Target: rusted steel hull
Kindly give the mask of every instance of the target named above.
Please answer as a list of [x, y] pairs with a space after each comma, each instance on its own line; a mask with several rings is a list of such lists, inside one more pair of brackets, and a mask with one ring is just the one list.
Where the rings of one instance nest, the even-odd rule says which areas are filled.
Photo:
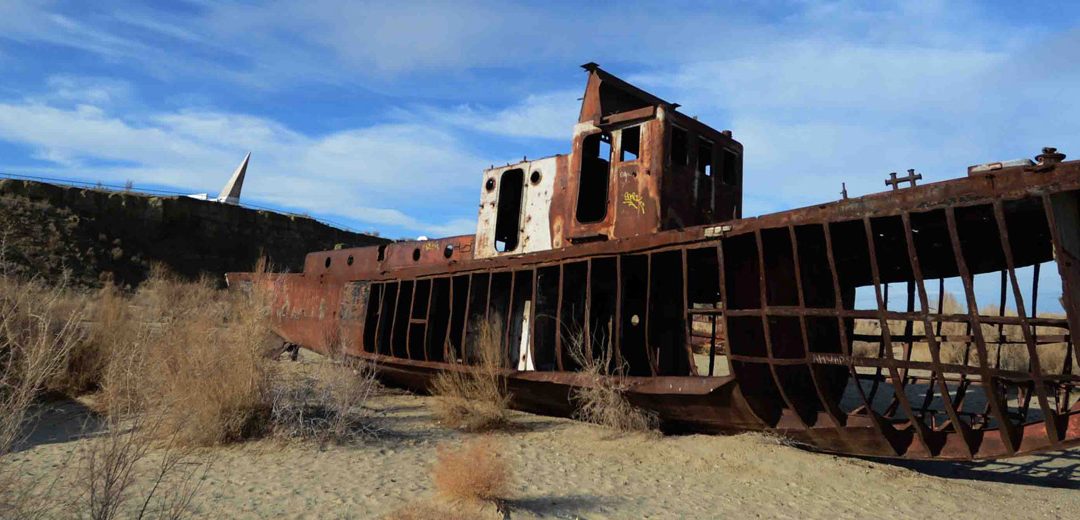
[[[986, 459], [1080, 445], [1080, 408], [1077, 404], [1077, 343], [1072, 334], [1080, 316], [1080, 162], [1069, 162], [1001, 171], [749, 219], [516, 256], [381, 268], [372, 248], [320, 253], [309, 261], [315, 268], [296, 275], [229, 274], [230, 285], [256, 282], [276, 289], [275, 327], [284, 340], [324, 353], [341, 344], [346, 354], [376, 361], [386, 382], [423, 392], [439, 370], [461, 370], [478, 322], [501, 319], [508, 368], [505, 377], [518, 409], [565, 416], [572, 412], [569, 391], [590, 382], [576, 373], [565, 352], [567, 322], [592, 343], [604, 341], [602, 331], [611, 330], [613, 344], [632, 403], [657, 413], [669, 429], [715, 433], [754, 430], [775, 431], [820, 450], [847, 454], [924, 459]], [[1060, 302], [1039, 301], [1041, 287], [1060, 286]], [[957, 292], [958, 307], [943, 310], [946, 286]], [[870, 304], [855, 297], [864, 290]]]

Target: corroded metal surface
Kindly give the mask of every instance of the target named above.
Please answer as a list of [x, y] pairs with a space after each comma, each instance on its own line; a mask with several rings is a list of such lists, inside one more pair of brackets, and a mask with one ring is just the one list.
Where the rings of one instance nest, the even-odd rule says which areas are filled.
[[477, 234], [471, 236], [311, 253], [303, 273], [284, 275], [229, 274], [230, 285], [269, 284], [276, 290], [275, 327], [284, 340], [321, 352], [341, 347], [347, 354], [378, 362], [385, 381], [423, 392], [439, 370], [467, 370], [476, 329], [485, 321], [499, 321], [506, 364], [503, 373], [518, 408], [544, 413], [569, 414], [571, 389], [596, 383], [578, 374], [566, 351], [571, 340], [613, 350], [617, 377], [625, 378], [631, 402], [656, 412], [667, 429], [722, 433], [751, 430], [775, 431], [820, 450], [851, 454], [927, 459], [982, 459], [1080, 445], [1076, 329], [1080, 321], [1080, 164], [1049, 148], [1033, 163], [1017, 161], [974, 168], [963, 178], [895, 189], [887, 192], [741, 220], [742, 147], [731, 138], [677, 112], [677, 106], [644, 93], [592, 65], [570, 154], [485, 170]]

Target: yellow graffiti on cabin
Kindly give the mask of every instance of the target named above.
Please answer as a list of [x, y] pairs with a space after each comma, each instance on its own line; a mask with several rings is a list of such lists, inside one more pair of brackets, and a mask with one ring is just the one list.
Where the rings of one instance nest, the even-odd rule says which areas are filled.
[[645, 214], [645, 202], [643, 198], [639, 193], [633, 192], [625, 192], [623, 195], [623, 203], [629, 207], [639, 211], [641, 214]]

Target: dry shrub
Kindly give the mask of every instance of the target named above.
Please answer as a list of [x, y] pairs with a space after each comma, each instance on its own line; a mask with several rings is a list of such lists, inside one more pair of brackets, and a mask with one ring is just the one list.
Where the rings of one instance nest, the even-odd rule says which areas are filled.
[[496, 319], [482, 322], [475, 336], [474, 360], [472, 366], [458, 366], [440, 373], [432, 383], [431, 392], [435, 396], [433, 409], [440, 423], [449, 427], [465, 431], [486, 431], [505, 427], [510, 424], [509, 403], [511, 397], [507, 391], [501, 376], [503, 361], [500, 320]]
[[440, 447], [437, 453], [437, 460], [433, 470], [433, 479], [437, 492], [444, 497], [453, 501], [480, 502], [490, 502], [502, 508], [509, 496], [512, 475], [509, 463], [501, 456], [502, 444], [489, 436], [483, 436], [467, 441], [457, 448]]
[[65, 368], [50, 384], [50, 389], [71, 396], [75, 396], [98, 390], [104, 378], [108, 362], [113, 331], [122, 330], [126, 325], [123, 320], [130, 317], [126, 311], [127, 301], [118, 289], [112, 283], [108, 283], [88, 299], [86, 317], [88, 321], [83, 328], [86, 336], [74, 348]]
[[72, 352], [82, 338], [81, 323], [84, 310], [79, 302], [68, 297], [63, 288], [47, 288], [36, 280], [20, 281], [3, 275], [0, 279], [0, 456], [7, 454], [25, 431], [32, 405], [47, 384], [63, 371]]
[[272, 404], [271, 419], [275, 435], [284, 438], [294, 438], [317, 441], [321, 446], [330, 443], [343, 444], [364, 436], [377, 436], [378, 430], [373, 423], [373, 411], [365, 405], [380, 388], [376, 378], [376, 367], [370, 364], [342, 359], [337, 363], [322, 363], [306, 373], [283, 374], [275, 380], [272, 389]]
[[50, 288], [35, 279], [26, 281], [0, 274], [0, 518], [44, 518], [56, 515], [57, 506], [49, 497], [58, 475], [31, 477], [22, 473], [18, 466], [4, 459], [33, 428], [36, 401], [63, 370], [82, 336], [80, 326], [84, 311], [83, 302], [67, 293], [62, 287]]
[[[191, 502], [201, 486], [202, 478], [210, 466], [209, 460], [176, 444], [176, 438], [169, 438], [160, 451], [161, 460], [149, 472], [148, 478], [139, 472], [155, 442], [156, 429], [154, 424], [159, 418], [142, 414], [123, 421], [113, 416], [107, 420], [102, 434], [91, 441], [83, 451], [79, 467], [79, 485], [83, 487], [80, 505], [86, 516], [95, 520], [108, 520], [121, 517], [142, 518], [149, 516], [170, 519], [183, 518], [190, 513]], [[141, 478], [150, 487], [135, 494], [136, 484]]]
[[658, 425], [658, 417], [653, 413], [635, 406], [626, 399], [625, 394], [629, 387], [619, 373], [623, 370], [614, 370], [613, 348], [611, 342], [601, 337], [600, 342], [603, 346], [595, 351], [588, 345], [584, 333], [580, 331], [571, 335], [572, 340], [566, 343], [566, 350], [575, 363], [580, 366], [579, 372], [586, 377], [587, 383], [574, 388], [571, 393], [571, 399], [578, 405], [574, 416], [580, 420], [600, 425], [621, 432], [646, 432], [655, 431]]
[[130, 305], [119, 307], [119, 320], [112, 328], [96, 331], [108, 358], [102, 384], [102, 400], [107, 413], [120, 416], [135, 413], [148, 413], [162, 418], [157, 423], [160, 436], [176, 438], [183, 445], [211, 445], [242, 439], [264, 433], [269, 425], [271, 365], [264, 354], [271, 335], [268, 322], [269, 298], [259, 290], [218, 292], [207, 279], [197, 283], [184, 282], [156, 271], [132, 298]]

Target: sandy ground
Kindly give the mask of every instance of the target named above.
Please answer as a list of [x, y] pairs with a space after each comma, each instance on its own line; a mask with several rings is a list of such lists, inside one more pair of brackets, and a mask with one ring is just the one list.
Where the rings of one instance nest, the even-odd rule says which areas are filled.
[[[909, 463], [901, 465], [807, 452], [759, 435], [651, 437], [640, 435], [614, 435], [600, 428], [564, 419], [517, 413], [518, 431], [498, 434], [515, 471], [511, 518], [818, 518], [850, 516], [1072, 518], [1080, 518], [1080, 450], [984, 463]], [[193, 506], [197, 518], [378, 518], [414, 502], [438, 503], [429, 474], [438, 446], [458, 444], [470, 436], [437, 426], [428, 407], [431, 398], [387, 390], [370, 404], [378, 410], [379, 437], [347, 446], [318, 447], [310, 443], [263, 441], [202, 451], [202, 456], [212, 461]], [[8, 459], [26, 478], [58, 479], [56, 503], [79, 502], [77, 458], [89, 441], [80, 431], [88, 412], [76, 402], [53, 403], [28, 446]], [[73, 517], [79, 506], [64, 506], [54, 513], [58, 517]], [[481, 518], [499, 518], [493, 507], [479, 513]], [[156, 452], [146, 462], [153, 464]]]

